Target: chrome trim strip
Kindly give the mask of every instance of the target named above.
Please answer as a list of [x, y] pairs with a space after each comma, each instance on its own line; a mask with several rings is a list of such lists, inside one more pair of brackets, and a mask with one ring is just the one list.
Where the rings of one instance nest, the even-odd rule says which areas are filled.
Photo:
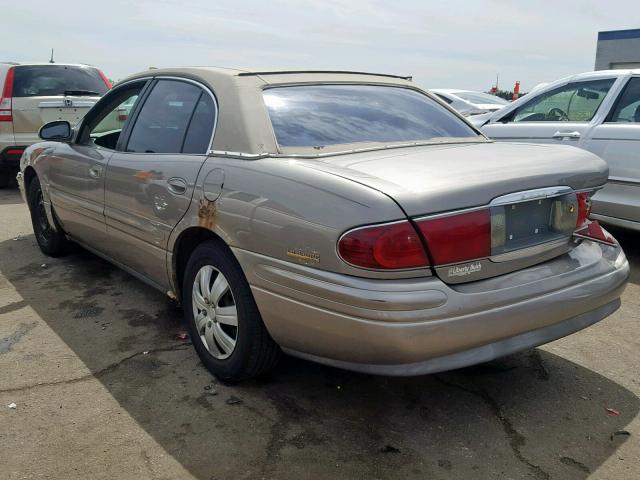
[[422, 146], [460, 144], [483, 143], [493, 143], [493, 141], [479, 135], [476, 137], [461, 137], [455, 140], [449, 139], [441, 141], [435, 141], [413, 142], [409, 143], [384, 145], [371, 147], [357, 148], [347, 150], [326, 152], [314, 154], [273, 153], [266, 152], [260, 153], [239, 152], [215, 150], [210, 150], [208, 155], [224, 157], [253, 159], [268, 158], [301, 159], [315, 159], [343, 155], [384, 150]]
[[570, 240], [570, 236], [567, 236], [561, 239], [528, 247], [491, 256], [488, 259], [495, 263], [498, 263], [516, 260], [527, 257], [541, 254], [564, 245], [568, 245]]
[[575, 192], [570, 186], [557, 186], [555, 187], [548, 187], [512, 193], [497, 197], [490, 202], [489, 206], [498, 206], [526, 202], [540, 199], [544, 199], [563, 195]]
[[68, 106], [61, 99], [56, 101], [43, 101], [38, 104], [38, 108], [64, 108], [66, 109], [91, 107], [97, 103], [97, 101], [83, 100], [74, 100], [72, 105]]

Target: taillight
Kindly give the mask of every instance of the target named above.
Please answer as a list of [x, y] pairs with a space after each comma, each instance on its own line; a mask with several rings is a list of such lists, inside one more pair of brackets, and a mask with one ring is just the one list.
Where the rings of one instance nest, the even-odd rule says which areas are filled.
[[112, 84], [111, 82], [102, 71], [98, 69], [98, 72], [101, 78], [104, 82], [108, 89], [110, 89], [112, 88]]
[[576, 229], [579, 229], [585, 226], [589, 220], [591, 213], [591, 196], [594, 192], [579, 192], [576, 194], [578, 205], [578, 214], [576, 224]]
[[403, 221], [394, 223], [357, 228], [346, 233], [341, 237], [338, 243], [338, 251], [343, 260], [350, 264], [358, 267], [376, 269], [403, 269], [423, 267], [430, 265], [419, 236], [409, 221]]
[[5, 79], [2, 95], [0, 98], [0, 121], [12, 121], [12, 93], [14, 77], [14, 67], [10, 67], [7, 72]]
[[433, 262], [438, 265], [462, 262], [490, 256], [491, 252], [491, 215], [489, 209], [449, 215], [438, 218], [420, 220], [416, 222], [418, 227], [425, 239]]

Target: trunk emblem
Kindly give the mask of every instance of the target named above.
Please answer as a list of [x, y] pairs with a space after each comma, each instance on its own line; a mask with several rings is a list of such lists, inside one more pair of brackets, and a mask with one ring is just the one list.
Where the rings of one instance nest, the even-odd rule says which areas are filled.
[[482, 264], [479, 262], [472, 263], [461, 266], [454, 266], [448, 269], [447, 275], [450, 277], [458, 277], [470, 275], [470, 274], [480, 272], [482, 269]]

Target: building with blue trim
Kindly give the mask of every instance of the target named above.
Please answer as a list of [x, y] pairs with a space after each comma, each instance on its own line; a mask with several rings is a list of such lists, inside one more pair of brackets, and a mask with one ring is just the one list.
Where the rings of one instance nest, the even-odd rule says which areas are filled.
[[604, 31], [598, 33], [598, 37], [595, 66], [595, 70], [622, 69], [640, 68], [640, 28], [626, 30]]

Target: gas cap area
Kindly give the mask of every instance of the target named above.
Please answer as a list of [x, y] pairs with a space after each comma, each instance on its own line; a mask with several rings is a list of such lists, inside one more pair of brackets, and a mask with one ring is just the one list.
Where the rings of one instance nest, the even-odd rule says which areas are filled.
[[204, 180], [203, 186], [204, 192], [204, 197], [209, 201], [215, 201], [220, 197], [222, 190], [224, 182], [225, 176], [224, 170], [219, 168], [215, 168], [209, 172], [206, 176]]

